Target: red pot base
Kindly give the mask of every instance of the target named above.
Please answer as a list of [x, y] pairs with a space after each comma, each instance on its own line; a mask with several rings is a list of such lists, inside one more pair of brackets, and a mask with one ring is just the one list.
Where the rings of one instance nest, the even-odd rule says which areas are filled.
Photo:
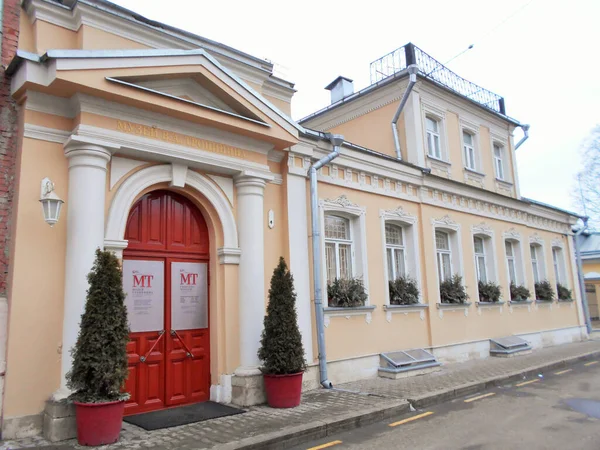
[[86, 403], [74, 402], [76, 409], [76, 417], [78, 444], [86, 446], [96, 446], [110, 444], [117, 442], [119, 438], [124, 410], [125, 401], [114, 401], [116, 402], [98, 403]]
[[303, 372], [286, 375], [263, 375], [268, 406], [275, 408], [290, 408], [298, 406], [301, 400], [302, 380]]

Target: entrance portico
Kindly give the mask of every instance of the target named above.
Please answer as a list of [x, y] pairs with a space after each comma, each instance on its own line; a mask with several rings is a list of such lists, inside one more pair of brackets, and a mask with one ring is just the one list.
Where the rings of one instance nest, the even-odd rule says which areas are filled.
[[[114, 251], [120, 259], [128, 259], [127, 220], [134, 205], [148, 193], [160, 190], [183, 196], [200, 211], [206, 222], [208, 237], [208, 291], [207, 386], [204, 394], [184, 401], [212, 400], [247, 405], [264, 401], [257, 355], [265, 308], [266, 267], [271, 265], [265, 254], [266, 215], [265, 193], [281, 173], [273, 155], [282, 160], [285, 149], [297, 142], [297, 130], [291, 122], [207, 55], [194, 51], [158, 57], [151, 61], [123, 56], [107, 57], [105, 52], [95, 59], [87, 52], [64, 59], [57, 55], [48, 93], [55, 81], [60, 85], [63, 98], [35, 91], [40, 78], [26, 79], [30, 72], [23, 67], [23, 76], [13, 86], [14, 96], [23, 96], [25, 110], [50, 110], [57, 115], [74, 117], [70, 131], [28, 126], [26, 146], [47, 139], [52, 148], [60, 147], [67, 166], [66, 179], [57, 171], [47, 173], [59, 190], [68, 188], [64, 210], [67, 218], [56, 227], [65, 237], [64, 293], [62, 299], [62, 339], [58, 350], [60, 369], [55, 389], [37, 400], [41, 405], [49, 397], [58, 400], [67, 397], [66, 375], [72, 366], [70, 352], [77, 339], [80, 319], [85, 307], [88, 274], [92, 266], [94, 250], [99, 247]], [[170, 81], [182, 76], [186, 81], [176, 88], [191, 89], [190, 95], [180, 91], [178, 100], [171, 93], [153, 90], [166, 88], [150, 82], [163, 75], [166, 69]], [[64, 431], [66, 417], [53, 416], [49, 408], [45, 420], [45, 435], [66, 438], [73, 430]], [[14, 359], [6, 384], [16, 384], [20, 363]], [[38, 74], [47, 69], [45, 62], [26, 60], [22, 65], [36, 68]], [[92, 96], [80, 92], [82, 83], [96, 90]], [[5, 411], [10, 412], [14, 400], [9, 398]], [[284, 228], [271, 232], [283, 236]], [[277, 255], [283, 254], [284, 249], [276, 246]], [[17, 307], [13, 312], [13, 319], [20, 315]], [[62, 432], [51, 431], [62, 426]]]

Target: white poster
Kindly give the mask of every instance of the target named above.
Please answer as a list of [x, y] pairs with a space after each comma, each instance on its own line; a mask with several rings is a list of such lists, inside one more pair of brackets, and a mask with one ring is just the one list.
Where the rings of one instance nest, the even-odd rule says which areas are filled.
[[126, 302], [130, 331], [135, 332], [159, 331], [164, 329], [164, 262], [160, 261], [128, 260], [123, 260], [123, 285], [126, 296]]
[[171, 310], [172, 316], [171, 321], [173, 330], [184, 330], [204, 328], [208, 328], [208, 294], [207, 263], [172, 262], [171, 267]]

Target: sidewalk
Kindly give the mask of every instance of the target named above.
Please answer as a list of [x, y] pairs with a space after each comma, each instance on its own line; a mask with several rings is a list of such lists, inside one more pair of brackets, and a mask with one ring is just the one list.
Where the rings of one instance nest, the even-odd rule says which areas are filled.
[[[397, 380], [379, 378], [344, 384], [335, 387], [346, 391], [315, 390], [304, 394], [301, 406], [287, 410], [276, 410], [264, 406], [252, 407], [247, 413], [179, 427], [149, 432], [128, 424], [124, 423], [120, 442], [102, 449], [136, 449], [152, 447], [158, 449], [203, 449], [207, 448], [232, 449], [283, 448], [390, 417], [398, 416], [409, 411], [409, 402], [416, 407], [422, 407], [479, 391], [489, 385], [520, 379], [582, 359], [600, 357], [600, 341], [591, 340], [584, 342], [536, 350], [532, 354], [511, 358], [494, 358], [444, 366], [439, 372]], [[81, 448], [73, 440], [52, 445], [39, 437], [14, 441], [0, 442], [0, 450], [28, 447], [62, 450]]]

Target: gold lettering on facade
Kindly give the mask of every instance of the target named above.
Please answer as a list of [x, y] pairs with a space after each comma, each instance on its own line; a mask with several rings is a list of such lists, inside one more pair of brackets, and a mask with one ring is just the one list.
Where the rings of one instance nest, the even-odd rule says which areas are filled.
[[246, 158], [246, 151], [232, 146], [186, 135], [162, 129], [155, 126], [149, 126], [121, 120], [117, 120], [117, 131], [121, 132], [160, 140], [201, 150], [238, 158]]

